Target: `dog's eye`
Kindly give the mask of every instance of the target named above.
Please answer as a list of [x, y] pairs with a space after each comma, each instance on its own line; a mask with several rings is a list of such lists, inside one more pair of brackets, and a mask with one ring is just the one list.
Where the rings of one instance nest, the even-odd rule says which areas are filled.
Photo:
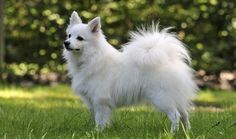
[[68, 36], [70, 39], [71, 35], [71, 34], [69, 34]]
[[81, 41], [85, 39], [80, 36], [79, 37], [78, 35], [77, 40]]

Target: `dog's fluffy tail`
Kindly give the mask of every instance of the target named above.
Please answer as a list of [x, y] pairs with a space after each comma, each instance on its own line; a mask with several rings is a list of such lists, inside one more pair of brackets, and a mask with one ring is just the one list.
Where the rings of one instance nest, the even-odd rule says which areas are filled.
[[170, 62], [177, 61], [181, 61], [185, 62], [190, 65], [191, 63], [191, 59], [184, 45], [181, 41], [177, 39], [176, 34], [168, 32], [172, 27], [162, 29], [164, 30], [159, 30], [158, 24], [152, 24], [152, 25], [146, 28], [142, 26], [141, 28], [138, 28], [138, 31], [130, 33], [131, 39], [129, 43], [123, 47], [126, 54], [132, 58], [130, 59], [135, 58], [134, 61], [138, 62], [140, 64], [150, 65], [157, 64], [167, 64]]

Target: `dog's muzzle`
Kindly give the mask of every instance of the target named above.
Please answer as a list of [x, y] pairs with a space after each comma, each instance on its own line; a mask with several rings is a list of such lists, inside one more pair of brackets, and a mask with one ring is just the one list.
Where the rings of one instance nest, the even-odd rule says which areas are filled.
[[72, 50], [79, 51], [81, 50], [79, 49], [72, 49], [70, 46], [70, 42], [69, 41], [65, 41], [64, 43], [64, 47], [69, 51], [74, 51]]

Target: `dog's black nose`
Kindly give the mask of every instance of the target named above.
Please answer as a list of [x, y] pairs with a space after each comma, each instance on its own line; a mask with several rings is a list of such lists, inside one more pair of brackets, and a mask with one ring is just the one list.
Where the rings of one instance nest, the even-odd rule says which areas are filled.
[[64, 43], [65, 47], [67, 47], [71, 44], [70, 43], [69, 41], [65, 41]]

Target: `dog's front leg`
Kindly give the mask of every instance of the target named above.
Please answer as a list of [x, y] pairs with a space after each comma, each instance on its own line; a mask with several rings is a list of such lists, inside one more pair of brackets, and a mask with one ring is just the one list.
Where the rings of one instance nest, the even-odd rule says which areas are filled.
[[110, 102], [110, 99], [106, 98], [99, 98], [94, 101], [94, 106], [95, 118], [96, 126], [100, 129], [98, 130], [103, 130], [106, 126], [110, 124], [111, 120], [112, 107], [110, 106], [112, 106]]
[[88, 108], [89, 109], [91, 121], [95, 121], [95, 115], [92, 101], [91, 100], [91, 99], [85, 96], [82, 95], [80, 96], [82, 100]]
[[87, 101], [87, 103], [86, 103], [90, 113], [90, 117], [92, 122], [96, 121], [95, 120], [95, 116], [94, 109], [92, 103], [93, 102]]

